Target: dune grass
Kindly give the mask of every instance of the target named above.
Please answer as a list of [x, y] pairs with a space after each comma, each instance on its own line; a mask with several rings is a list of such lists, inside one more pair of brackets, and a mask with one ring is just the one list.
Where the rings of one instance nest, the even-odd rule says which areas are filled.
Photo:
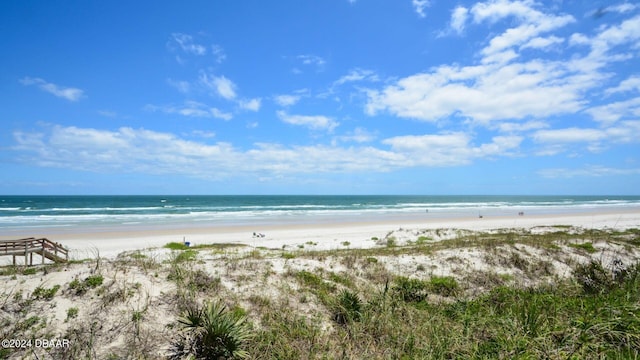
[[316, 276], [300, 272], [296, 275], [311, 291], [320, 292], [333, 301], [321, 301], [332, 315], [335, 326], [329, 331], [324, 330], [326, 325], [318, 319], [293, 316], [285, 305], [267, 304], [268, 309], [262, 310], [262, 327], [249, 347], [252, 358], [264, 359], [276, 357], [282, 359], [313, 358], [361, 358], [384, 359], [463, 358], [474, 359], [497, 358], [542, 358], [565, 359], [614, 358], [637, 358], [640, 354], [640, 266], [636, 264], [626, 268], [625, 277], [606, 284], [607, 291], [594, 292], [583, 289], [581, 283], [603, 281], [597, 276], [565, 281], [554, 285], [523, 288], [500, 286], [479, 297], [470, 299], [457, 298], [449, 302], [433, 302], [426, 300], [430, 291], [455, 288], [451, 279], [425, 280], [398, 278], [369, 295], [350, 289], [335, 291]]
[[[636, 229], [621, 231], [552, 227], [544, 231], [507, 229], [482, 232], [449, 229], [417, 232], [411, 241], [391, 232], [373, 248], [361, 249], [342, 244], [337, 249], [321, 251], [309, 246], [287, 249], [242, 249], [233, 244], [206, 244], [188, 247], [166, 246], [172, 250], [164, 260], [143, 252], [128, 253], [110, 262], [103, 258], [99, 268], [90, 262], [68, 265], [87, 269], [67, 284], [44, 283], [33, 291], [13, 291], [0, 294], [0, 335], [5, 338], [61, 336], [48, 326], [51, 320], [42, 310], [51, 308], [61, 296], [74, 303], [62, 316], [67, 330], [61, 335], [73, 341], [69, 349], [51, 349], [48, 356], [61, 359], [94, 358], [186, 359], [193, 356], [204, 359], [207, 351], [227, 358], [276, 359], [430, 359], [453, 358], [476, 359], [561, 359], [640, 358], [640, 265], [637, 258], [625, 264], [614, 252], [637, 251], [640, 244], [640, 231]], [[466, 270], [463, 253], [475, 254], [494, 269], [510, 269], [506, 272]], [[171, 284], [155, 299], [137, 282], [145, 279], [156, 286]], [[444, 250], [447, 263], [459, 266], [452, 272], [435, 271], [434, 262]], [[0, 359], [28, 357], [35, 353], [1, 349]], [[0, 275], [19, 282], [23, 271], [17, 268]], [[118, 335], [116, 328], [126, 340], [117, 347], [110, 345]], [[563, 277], [554, 275], [554, 265], [567, 267]], [[419, 258], [407, 267], [400, 266], [400, 259]], [[603, 255], [606, 247], [614, 251], [612, 258]], [[54, 267], [39, 269], [45, 276]], [[112, 322], [101, 314], [112, 312]], [[440, 235], [456, 235], [443, 240]]]

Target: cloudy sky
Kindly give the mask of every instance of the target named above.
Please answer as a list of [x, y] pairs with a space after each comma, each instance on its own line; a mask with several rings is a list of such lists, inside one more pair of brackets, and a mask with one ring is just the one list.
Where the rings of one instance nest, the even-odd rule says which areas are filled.
[[2, 55], [0, 59], [0, 194], [579, 194], [640, 194], [640, 2], [563, 0], [539, 1], [347, 0], [119, 1], [1, 1], [0, 5]]

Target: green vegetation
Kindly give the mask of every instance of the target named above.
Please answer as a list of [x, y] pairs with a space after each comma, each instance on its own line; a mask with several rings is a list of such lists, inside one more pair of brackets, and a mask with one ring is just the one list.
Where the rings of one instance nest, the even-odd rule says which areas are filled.
[[25, 269], [22, 272], [23, 275], [33, 275], [37, 273], [37, 268], [33, 267], [29, 267]]
[[173, 261], [177, 263], [192, 261], [196, 259], [198, 255], [198, 250], [188, 249], [178, 253]]
[[378, 259], [374, 257], [367, 257], [366, 260], [367, 263], [372, 263], [370, 264], [378, 263]]
[[388, 237], [386, 240], [386, 246], [390, 248], [393, 247], [395, 247], [397, 245], [396, 242], [396, 238], [394, 237]]
[[103, 276], [98, 274], [99, 275], [92, 275], [86, 278], [82, 281], [75, 279], [69, 283], [69, 289], [73, 291], [76, 295], [81, 295], [85, 293], [90, 289], [95, 288], [101, 285], [104, 280]]
[[360, 320], [362, 315], [362, 309], [363, 305], [361, 299], [357, 294], [346, 289], [343, 289], [335, 300], [335, 304], [333, 307], [333, 319], [337, 324], [345, 325], [351, 322]]
[[448, 276], [441, 277], [437, 276], [433, 276], [429, 281], [429, 289], [435, 293], [444, 296], [452, 296], [456, 294], [459, 288], [459, 286], [454, 277]]
[[[354, 290], [341, 290], [327, 305], [333, 320], [338, 326], [328, 332], [323, 332], [319, 320], [296, 317], [283, 309], [278, 310], [268, 303], [262, 311], [262, 326], [249, 346], [252, 358], [264, 359], [276, 356], [281, 359], [314, 358], [399, 358], [465, 358], [474, 359], [497, 358], [541, 358], [564, 359], [621, 358], [638, 358], [640, 352], [640, 265], [625, 267], [615, 275], [616, 269], [607, 269], [600, 264], [585, 267], [601, 269], [614, 280], [606, 283], [607, 291], [594, 292], [580, 286], [584, 281], [564, 281], [552, 286], [521, 288], [499, 286], [476, 298], [433, 303], [426, 300], [427, 291], [442, 292], [459, 291], [459, 284], [451, 277], [436, 277], [426, 280], [397, 277], [391, 286], [383, 286], [363, 300]], [[323, 288], [325, 281], [318, 276], [307, 272], [300, 272], [295, 276], [311, 289]], [[281, 336], [275, 340], [276, 332]]]
[[421, 302], [427, 299], [429, 283], [423, 280], [414, 278], [409, 278], [401, 276], [395, 279], [395, 284], [393, 288], [392, 288], [395, 295], [399, 297], [402, 301], [407, 302]]
[[67, 314], [66, 321], [68, 321], [70, 319], [76, 318], [78, 315], [79, 311], [78, 307], [72, 307], [67, 309]]
[[419, 236], [417, 240], [416, 239], [416, 244], [419, 245], [423, 245], [427, 243], [427, 242], [433, 240], [429, 237], [425, 236]]
[[243, 244], [223, 243], [201, 244], [193, 244], [188, 246], [184, 243], [178, 242], [171, 242], [164, 245], [164, 248], [175, 250], [186, 250], [193, 249], [197, 250], [210, 249], [221, 250], [231, 248], [239, 248], [247, 246]]
[[583, 250], [587, 252], [588, 253], [593, 253], [597, 252], [597, 249], [594, 248], [592, 243], [590, 242], [584, 242], [586, 243], [576, 244], [569, 244], [570, 247]]
[[60, 285], [56, 285], [51, 288], [47, 289], [39, 286], [35, 288], [31, 296], [35, 299], [40, 299], [49, 300], [53, 299], [55, 295], [60, 288]]
[[183, 329], [181, 336], [174, 341], [170, 350], [171, 354], [169, 358], [177, 360], [189, 358], [204, 359], [241, 359], [249, 357], [249, 353], [244, 349], [251, 336], [250, 328], [245, 316], [238, 316], [236, 312], [228, 311], [225, 305], [216, 301], [207, 303], [202, 306], [189, 307], [178, 320]]
[[189, 245], [188, 247], [185, 243], [173, 242], [167, 243], [169, 244], [164, 245], [164, 249], [165, 248], [173, 250], [185, 250], [189, 249]]
[[[104, 259], [96, 276], [80, 275], [59, 292], [60, 286], [35, 288], [32, 292], [19, 285], [33, 278], [22, 278], [23, 268], [12, 267], [7, 291], [0, 295], [0, 338], [51, 338], [56, 330], [50, 325], [65, 320], [63, 337], [71, 340], [70, 348], [52, 349], [48, 355], [55, 359], [102, 358], [156, 359], [168, 351], [170, 359], [441, 359], [571, 359], [640, 359], [640, 229], [622, 231], [550, 227], [543, 229], [476, 232], [450, 229], [391, 232], [365, 250], [346, 244], [327, 251], [289, 248], [255, 248], [242, 251], [209, 245], [172, 251], [164, 262], [151, 252], [128, 253], [113, 261]], [[66, 311], [66, 319], [50, 319], [51, 307], [70, 306], [60, 300], [74, 302]], [[33, 358], [27, 350], [0, 351], [0, 358]], [[91, 262], [69, 269], [83, 275], [94, 267]], [[161, 295], [152, 295], [147, 284], [163, 284]], [[53, 280], [46, 275], [54, 268], [42, 267], [43, 285]], [[121, 341], [117, 349], [109, 345]]]

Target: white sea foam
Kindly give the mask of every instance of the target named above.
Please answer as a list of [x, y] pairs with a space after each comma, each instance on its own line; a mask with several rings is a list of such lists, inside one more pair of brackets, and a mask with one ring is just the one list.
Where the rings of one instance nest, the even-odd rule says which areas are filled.
[[446, 197], [410, 196], [388, 197], [282, 197], [170, 197], [166, 198], [126, 197], [47, 198], [45, 202], [36, 197], [3, 202], [4, 207], [0, 207], [0, 231], [22, 229], [26, 231], [37, 228], [78, 227], [156, 226], [165, 226], [197, 224], [214, 225], [268, 223], [310, 223], [320, 221], [346, 222], [364, 220], [370, 221], [406, 216], [418, 219], [501, 215], [516, 215], [522, 212], [529, 214], [542, 214], [579, 212], [640, 207], [640, 197], [617, 198], [609, 199], [605, 197], [466, 197], [462, 196]]

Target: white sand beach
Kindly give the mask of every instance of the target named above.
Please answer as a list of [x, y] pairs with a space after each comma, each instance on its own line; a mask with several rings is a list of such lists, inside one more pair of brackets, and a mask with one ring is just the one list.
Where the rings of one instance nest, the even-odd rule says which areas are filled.
[[[571, 276], [573, 267], [594, 260], [602, 261], [607, 267], [617, 263], [632, 264], [640, 260], [636, 230], [624, 233], [624, 229], [640, 229], [640, 208], [626, 211], [506, 217], [415, 219], [306, 225], [282, 225], [160, 229], [123, 229], [116, 231], [76, 232], [27, 234], [23, 236], [46, 237], [69, 248], [73, 263], [48, 267], [5, 267], [0, 295], [5, 304], [0, 314], [14, 336], [51, 337], [70, 341], [72, 347], [59, 352], [54, 349], [35, 349], [15, 352], [11, 358], [19, 358], [34, 351], [42, 356], [80, 356], [88, 345], [101, 359], [112, 353], [124, 357], [142, 354], [165, 357], [176, 334], [168, 330], [175, 322], [184, 297], [182, 280], [203, 288], [192, 295], [196, 302], [214, 298], [225, 299], [229, 307], [235, 304], [247, 310], [251, 321], [258, 323], [267, 309], [283, 307], [300, 316], [318, 319], [324, 337], [334, 332], [322, 303], [300, 284], [299, 276], [317, 276], [333, 283], [337, 279], [347, 279], [365, 298], [386, 286], [384, 282], [397, 276], [427, 279], [436, 276], [453, 278], [460, 284], [461, 297], [474, 297], [498, 285], [531, 286], [552, 283]], [[162, 247], [168, 243], [187, 241], [192, 245], [237, 244], [231, 247], [205, 246], [194, 252], [173, 251]], [[512, 234], [514, 241], [503, 237], [497, 242], [472, 243], [473, 237], [493, 234]], [[28, 319], [39, 319], [47, 325], [33, 331], [19, 326]], [[531, 235], [555, 232], [560, 235], [539, 245]], [[101, 283], [92, 289], [81, 284], [98, 275]], [[2, 256], [5, 265], [11, 262], [12, 256]], [[422, 237], [424, 247], [405, 246], [418, 243]], [[604, 230], [594, 237], [589, 230]], [[614, 230], [620, 230], [619, 238], [613, 239]], [[429, 301], [447, 301], [437, 296]], [[175, 279], [176, 270], [185, 278]], [[87, 342], [89, 332], [96, 338]], [[144, 323], [135, 321], [144, 315]], [[18, 264], [25, 259], [17, 256]], [[372, 250], [368, 254], [358, 249]]]
[[[263, 247], [273, 249], [292, 248], [309, 243], [315, 243], [314, 249], [321, 250], [341, 248], [343, 243], [348, 242], [350, 248], [364, 248], [376, 246], [371, 238], [384, 238], [389, 232], [401, 229], [406, 232], [418, 231], [425, 229], [461, 229], [475, 231], [483, 231], [495, 229], [529, 229], [535, 227], [564, 225], [587, 229], [622, 229], [640, 227], [640, 208], [632, 208], [625, 210], [537, 215], [461, 218], [430, 218], [426, 213], [424, 219], [413, 218], [386, 220], [373, 222], [364, 217], [361, 221], [296, 225], [288, 224], [279, 224], [254, 226], [248, 225], [213, 227], [186, 227], [161, 229], [145, 228], [112, 229], [93, 232], [68, 230], [62, 233], [57, 228], [51, 236], [45, 228], [37, 234], [25, 233], [24, 237], [46, 237], [69, 248], [71, 259], [81, 259], [94, 256], [97, 252], [101, 257], [112, 258], [125, 251], [161, 247], [167, 243], [188, 241], [191, 245], [219, 243], [243, 244], [253, 247]], [[16, 239], [16, 237], [1, 236], [0, 240]], [[7, 264], [7, 259], [0, 257], [0, 264]], [[254, 233], [264, 235], [264, 237], [254, 236]]]

